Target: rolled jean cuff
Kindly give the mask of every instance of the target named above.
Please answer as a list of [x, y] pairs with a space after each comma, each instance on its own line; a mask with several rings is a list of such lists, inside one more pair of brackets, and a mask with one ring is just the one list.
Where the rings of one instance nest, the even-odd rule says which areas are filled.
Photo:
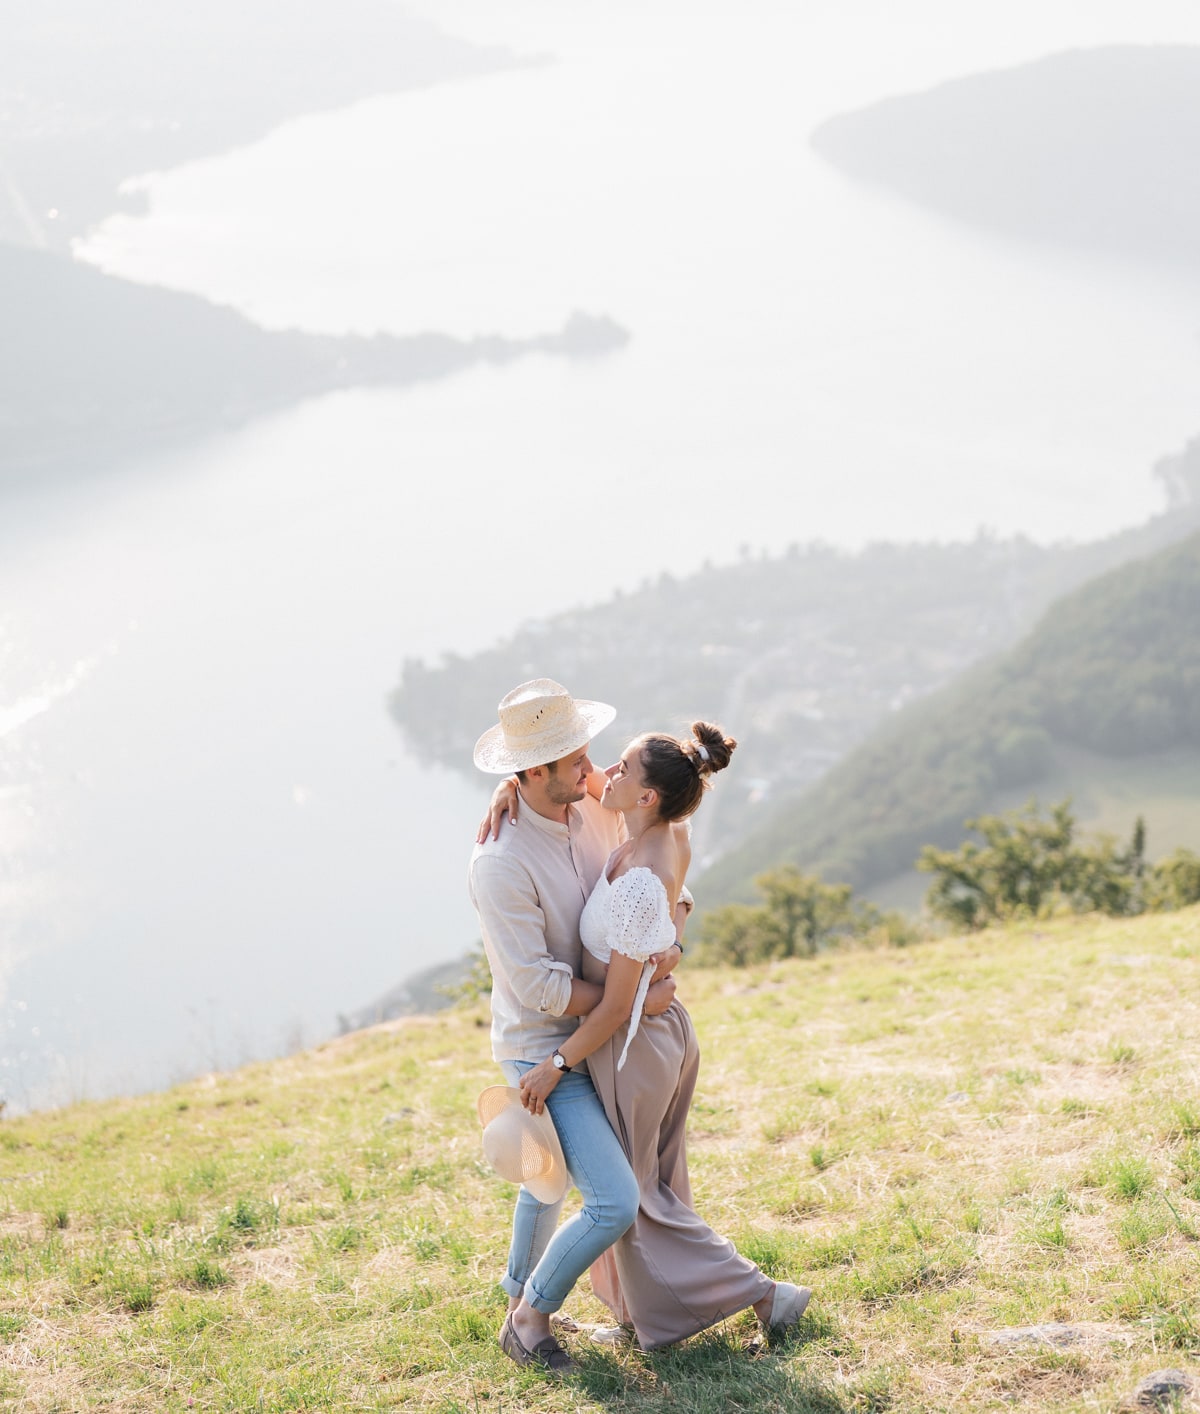
[[524, 1293], [524, 1284], [519, 1282], [507, 1273], [501, 1278], [499, 1283], [501, 1287], [509, 1297], [514, 1297], [519, 1299]]
[[537, 1295], [531, 1284], [526, 1290], [525, 1295], [526, 1304], [543, 1314], [551, 1315], [560, 1310], [565, 1300], [548, 1300]]

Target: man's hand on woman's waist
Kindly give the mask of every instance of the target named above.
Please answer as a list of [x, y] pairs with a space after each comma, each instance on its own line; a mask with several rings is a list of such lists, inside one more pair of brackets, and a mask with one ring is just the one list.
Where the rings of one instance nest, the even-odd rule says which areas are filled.
[[675, 999], [676, 989], [675, 979], [671, 976], [666, 976], [660, 980], [652, 983], [647, 991], [644, 1007], [645, 1014], [649, 1016], [659, 1015], [666, 1011]]

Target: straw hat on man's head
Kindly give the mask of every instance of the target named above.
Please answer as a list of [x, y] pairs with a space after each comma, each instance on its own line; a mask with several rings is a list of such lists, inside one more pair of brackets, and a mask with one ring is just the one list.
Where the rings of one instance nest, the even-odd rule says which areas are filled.
[[616, 717], [616, 709], [608, 704], [582, 699], [573, 699], [562, 685], [548, 678], [538, 678], [522, 684], [504, 697], [498, 707], [499, 723], [481, 735], [474, 748], [474, 763], [483, 771], [494, 774], [507, 774], [555, 762], [589, 743], [593, 736]]
[[569, 1176], [560, 1142], [549, 1112], [535, 1114], [523, 1107], [519, 1090], [497, 1084], [484, 1090], [476, 1103], [483, 1128], [483, 1146], [486, 1157], [500, 1175], [511, 1182], [523, 1184], [542, 1204], [553, 1204], [563, 1198], [569, 1185]]

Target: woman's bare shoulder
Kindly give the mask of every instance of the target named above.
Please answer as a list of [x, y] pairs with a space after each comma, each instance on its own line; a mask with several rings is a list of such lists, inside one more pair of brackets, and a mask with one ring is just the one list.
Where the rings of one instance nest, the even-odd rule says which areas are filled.
[[672, 829], [652, 841], [639, 841], [639, 848], [631, 859], [631, 867], [640, 866], [648, 869], [655, 874], [664, 887], [669, 902], [673, 905], [682, 886], [690, 853], [690, 845], [687, 856], [682, 857]]
[[691, 842], [691, 824], [689, 819], [673, 822], [671, 828], [671, 839], [676, 852], [678, 878], [681, 886], [690, 864], [692, 851]]

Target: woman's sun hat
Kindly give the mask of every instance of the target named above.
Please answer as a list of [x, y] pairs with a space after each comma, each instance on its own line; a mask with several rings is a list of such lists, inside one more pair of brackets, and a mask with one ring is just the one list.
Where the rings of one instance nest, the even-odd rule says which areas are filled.
[[483, 1130], [483, 1149], [488, 1160], [503, 1178], [526, 1187], [542, 1204], [555, 1204], [566, 1194], [570, 1181], [560, 1141], [549, 1113], [535, 1114], [523, 1107], [519, 1090], [496, 1084], [487, 1088], [479, 1096], [477, 1107]]
[[572, 698], [562, 685], [548, 678], [538, 678], [522, 684], [504, 697], [498, 707], [499, 723], [481, 735], [474, 748], [474, 762], [479, 769], [492, 774], [506, 774], [558, 761], [572, 751], [584, 746], [616, 717], [616, 708], [604, 703]]

